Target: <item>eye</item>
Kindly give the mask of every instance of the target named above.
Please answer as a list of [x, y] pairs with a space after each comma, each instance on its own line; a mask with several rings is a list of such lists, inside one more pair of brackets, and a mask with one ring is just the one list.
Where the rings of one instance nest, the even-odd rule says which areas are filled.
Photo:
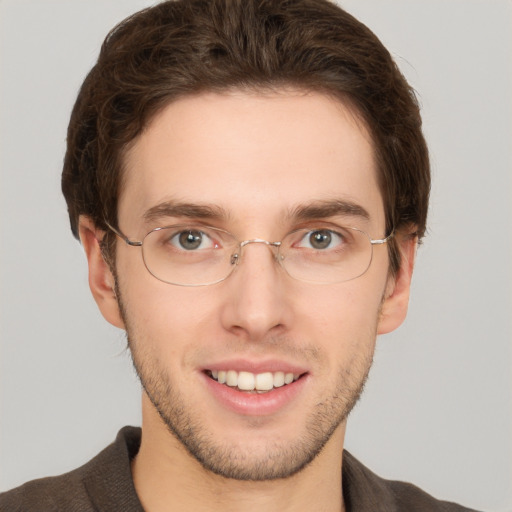
[[182, 249], [188, 251], [202, 250], [216, 247], [216, 245], [210, 237], [202, 231], [189, 229], [191, 230], [187, 230], [181, 231], [175, 234], [169, 239], [169, 243], [178, 249]]
[[301, 240], [295, 246], [315, 250], [324, 250], [337, 248], [344, 243], [344, 239], [342, 235], [331, 230], [325, 229], [317, 229], [305, 233]]

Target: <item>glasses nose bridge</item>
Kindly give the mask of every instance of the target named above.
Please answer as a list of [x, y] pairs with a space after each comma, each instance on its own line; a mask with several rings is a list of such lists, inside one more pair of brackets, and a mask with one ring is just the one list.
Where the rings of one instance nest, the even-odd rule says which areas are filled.
[[239, 243], [240, 248], [242, 248], [250, 244], [255, 243], [261, 243], [268, 246], [269, 247], [274, 248], [278, 248], [281, 246], [282, 242], [270, 242], [266, 240], [257, 238], [254, 239], [246, 240]]
[[262, 239], [256, 238], [254, 239], [246, 240], [239, 243], [239, 254], [233, 255], [232, 260], [233, 262], [233, 256], [237, 264], [239, 264], [241, 260], [241, 254], [243, 249], [250, 244], [262, 244], [266, 246], [271, 250], [275, 250], [274, 254], [274, 258], [278, 261], [278, 252], [283, 242], [272, 242]]

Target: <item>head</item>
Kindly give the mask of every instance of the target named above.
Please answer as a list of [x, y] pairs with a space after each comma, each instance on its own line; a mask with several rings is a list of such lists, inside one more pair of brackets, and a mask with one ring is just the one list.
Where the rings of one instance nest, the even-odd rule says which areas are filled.
[[[80, 233], [89, 259], [91, 289], [104, 315], [112, 323], [126, 329], [134, 362], [145, 390], [147, 423], [165, 426], [197, 463], [222, 476], [247, 480], [282, 478], [297, 473], [324, 452], [333, 439], [342, 440], [344, 422], [360, 393], [371, 364], [376, 335], [394, 329], [404, 318], [416, 239], [424, 235], [429, 187], [428, 157], [415, 95], [382, 45], [366, 27], [332, 3], [323, 0], [271, 1], [166, 1], [125, 20], [108, 35], [97, 63], [83, 84], [71, 118], [62, 182], [74, 234]], [[258, 242], [244, 247], [241, 264], [226, 281], [199, 288], [176, 287], [155, 279], [144, 268], [138, 249], [119, 242], [109, 225], [140, 241], [148, 230], [170, 224], [197, 223], [232, 232], [238, 240], [280, 240], [292, 230], [324, 227], [342, 217], [379, 240], [394, 232], [395, 236], [377, 249], [366, 274], [347, 282], [317, 285], [291, 279], [269, 258], [269, 248]], [[216, 375], [227, 370], [235, 380], [292, 374], [296, 380], [260, 395], [225, 386]], [[356, 207], [339, 213], [340, 202]]]

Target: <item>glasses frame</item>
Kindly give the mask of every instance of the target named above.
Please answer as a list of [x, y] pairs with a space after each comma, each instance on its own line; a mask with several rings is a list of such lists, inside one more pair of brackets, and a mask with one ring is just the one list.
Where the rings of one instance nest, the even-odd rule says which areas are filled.
[[[118, 229], [114, 228], [111, 224], [105, 221], [106, 226], [117, 236], [129, 246], [134, 247], [141, 247], [144, 265], [150, 274], [156, 279], [167, 284], [172, 285], [186, 287], [198, 287], [214, 285], [227, 279], [233, 272], [242, 258], [238, 252], [232, 255], [231, 260], [232, 268], [226, 276], [213, 282], [197, 284], [186, 284], [170, 282], [161, 278], [154, 274], [148, 266], [144, 257], [144, 252], [143, 247], [144, 241], [151, 233], [174, 227], [175, 225], [164, 226], [155, 228], [147, 232], [141, 241], [131, 239], [125, 235]], [[303, 282], [315, 284], [336, 284], [353, 280], [365, 274], [369, 268], [373, 259], [373, 245], [383, 245], [396, 235], [393, 229], [387, 237], [380, 239], [372, 239], [368, 233], [358, 228], [345, 226], [345, 228], [363, 233], [368, 239], [372, 248], [372, 252], [368, 266], [362, 273], [349, 279], [327, 283], [311, 281], [297, 278], [290, 274], [286, 268], [281, 262], [284, 257], [275, 258], [283, 270], [293, 279]], [[253, 243], [261, 243], [269, 247], [280, 249], [283, 241], [273, 242], [258, 238], [238, 241], [232, 233], [223, 229], [204, 224], [203, 227], [226, 233], [232, 237], [238, 244], [239, 252], [246, 246]], [[297, 229], [285, 234], [285, 238], [301, 229]]]

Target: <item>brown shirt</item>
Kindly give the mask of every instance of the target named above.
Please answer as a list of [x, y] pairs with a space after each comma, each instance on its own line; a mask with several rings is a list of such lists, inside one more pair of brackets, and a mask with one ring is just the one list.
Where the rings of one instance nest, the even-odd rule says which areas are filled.
[[[130, 466], [130, 460], [137, 454], [140, 444], [141, 430], [134, 427], [124, 427], [117, 435], [116, 441], [83, 466], [63, 475], [35, 480], [0, 495], [0, 512], [143, 512], [132, 481]], [[347, 512], [471, 512], [471, 510], [452, 503], [436, 500], [413, 485], [401, 482], [384, 480], [373, 473], [359, 462], [345, 450], [343, 456], [343, 491]]]

